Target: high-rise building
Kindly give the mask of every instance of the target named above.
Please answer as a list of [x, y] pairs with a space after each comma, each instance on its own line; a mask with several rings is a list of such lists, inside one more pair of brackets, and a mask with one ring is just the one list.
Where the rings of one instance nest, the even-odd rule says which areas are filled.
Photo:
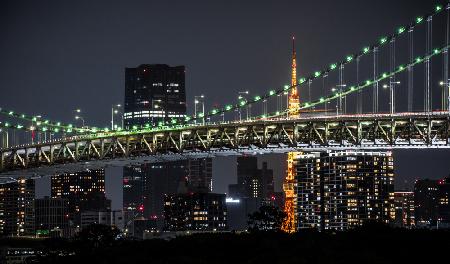
[[439, 196], [437, 197], [439, 198], [438, 203], [438, 218], [440, 226], [449, 228], [450, 226], [450, 176], [447, 177], [438, 181]]
[[164, 64], [144, 64], [134, 68], [126, 68], [125, 73], [125, 93], [124, 116], [124, 125], [126, 129], [150, 126], [154, 126], [163, 123], [168, 123], [173, 120], [180, 120], [185, 118], [186, 114], [185, 74], [185, 66], [179, 66], [171, 67]]
[[[154, 126], [184, 119], [186, 115], [185, 66], [179, 66], [171, 67], [164, 64], [143, 64], [135, 68], [125, 68], [125, 75], [124, 127], [128, 129]], [[139, 166], [124, 168], [124, 194], [123, 203], [126, 226], [132, 224], [134, 219], [142, 217], [146, 219], [155, 219], [161, 229], [163, 222], [164, 195], [176, 193], [180, 183], [187, 181], [188, 167], [187, 161], [174, 161], [172, 162], [146, 164]], [[197, 185], [203, 179], [191, 177]], [[194, 171], [192, 171], [193, 176], [196, 176]]]
[[293, 160], [293, 164], [297, 184], [295, 193], [297, 213], [297, 229], [310, 228], [321, 230], [344, 230], [361, 225], [368, 221], [376, 221], [387, 223], [393, 221], [395, 216], [394, 203], [394, 171], [393, 158], [391, 152], [374, 152], [331, 151], [319, 153], [296, 153]]
[[188, 165], [187, 164], [188, 170], [188, 187], [191, 191], [196, 192], [212, 192], [212, 158], [201, 158], [199, 159], [191, 159], [187, 161]]
[[165, 222], [165, 231], [222, 231], [227, 230], [227, 210], [225, 194], [204, 193], [189, 193], [187, 194], [183, 194], [167, 195], [165, 198], [164, 210]]
[[435, 180], [425, 179], [423, 180], [418, 180], [415, 182], [414, 189], [415, 213], [416, 226], [429, 226], [433, 225], [437, 222], [438, 216], [438, 182]]
[[82, 211], [93, 210], [106, 210], [111, 208], [111, 201], [106, 198], [105, 191], [105, 171], [101, 169], [99, 170], [88, 170], [71, 173], [67, 173], [59, 175], [55, 175], [51, 177], [51, 198], [66, 198], [69, 202], [69, 218], [73, 223], [76, 226], [80, 225], [80, 214]]
[[35, 211], [35, 232], [36, 236], [41, 237], [50, 237], [54, 236], [61, 237], [68, 237], [72, 234], [69, 225], [69, 200], [61, 198], [52, 198], [46, 197], [41, 199], [35, 199], [34, 203]]
[[35, 196], [35, 183], [33, 179], [18, 178], [17, 180], [0, 184], [0, 236], [30, 236], [34, 234], [34, 207], [33, 203]]
[[397, 191], [394, 193], [395, 215], [395, 225], [400, 227], [409, 228], [415, 226], [414, 209], [414, 192], [401, 191]]
[[450, 177], [447, 177], [439, 180], [433, 180], [425, 179], [416, 181], [414, 188], [415, 218], [417, 227], [424, 227], [437, 228], [450, 227]]
[[268, 199], [272, 199], [274, 192], [274, 187], [273, 170], [268, 169], [267, 163], [263, 162], [261, 169], [258, 169], [257, 162], [257, 157], [253, 156], [243, 156], [237, 158], [237, 184], [233, 184], [229, 185], [229, 195], [234, 198], [260, 198], [261, 200]]
[[123, 189], [123, 206], [125, 214], [125, 225], [131, 224], [133, 220], [139, 217], [143, 217], [146, 219], [156, 219], [159, 228], [163, 228], [164, 204], [164, 199], [165, 195], [176, 194], [180, 186], [184, 186], [188, 172], [187, 171], [187, 161], [171, 161], [169, 162], [161, 162], [148, 164], [144, 164], [139, 167], [125, 167], [123, 177], [124, 184]]

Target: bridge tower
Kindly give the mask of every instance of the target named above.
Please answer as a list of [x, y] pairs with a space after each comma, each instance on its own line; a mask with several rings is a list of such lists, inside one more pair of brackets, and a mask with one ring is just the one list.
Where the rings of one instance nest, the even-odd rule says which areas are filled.
[[[287, 166], [287, 174], [283, 185], [283, 189], [285, 193], [285, 205], [284, 209], [286, 216], [282, 226], [282, 230], [290, 233], [295, 232], [296, 228], [296, 210], [295, 189], [294, 191], [295, 183], [295, 174], [294, 159], [297, 153], [295, 152], [288, 153]], [[292, 66], [291, 87], [291, 91], [289, 96], [288, 115], [289, 116], [294, 118], [299, 116], [299, 108], [300, 104], [297, 86], [297, 68], [296, 59], [295, 42], [295, 38], [293, 35], [292, 40], [293, 47], [292, 52]]]

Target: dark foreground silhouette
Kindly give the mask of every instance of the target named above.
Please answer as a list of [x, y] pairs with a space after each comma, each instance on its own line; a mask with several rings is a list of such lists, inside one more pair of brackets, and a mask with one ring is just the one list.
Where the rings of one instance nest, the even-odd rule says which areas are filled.
[[202, 234], [180, 237], [167, 241], [158, 239], [135, 241], [115, 239], [116, 232], [103, 229], [100, 231], [95, 228], [70, 241], [57, 239], [37, 240], [21, 240], [8, 239], [0, 240], [0, 246], [19, 247], [32, 247], [43, 251], [45, 255], [34, 259], [32, 263], [176, 263], [325, 263], [445, 263], [449, 260], [450, 240], [450, 232], [443, 230], [434, 231], [426, 230], [409, 230], [392, 228], [385, 226], [372, 224], [352, 231], [336, 233], [319, 232], [305, 230], [295, 234], [286, 234], [278, 232], [257, 232], [241, 234], [228, 233], [208, 234]]

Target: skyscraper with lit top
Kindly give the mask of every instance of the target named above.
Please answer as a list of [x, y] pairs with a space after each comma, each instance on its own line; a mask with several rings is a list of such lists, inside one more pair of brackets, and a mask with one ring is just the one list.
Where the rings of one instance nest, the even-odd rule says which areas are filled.
[[165, 64], [143, 64], [135, 68], [125, 68], [125, 92], [124, 115], [124, 125], [126, 129], [155, 126], [161, 124], [165, 124], [170, 123], [174, 120], [181, 120], [185, 118], [186, 114], [185, 72], [185, 66], [178, 66], [172, 67]]

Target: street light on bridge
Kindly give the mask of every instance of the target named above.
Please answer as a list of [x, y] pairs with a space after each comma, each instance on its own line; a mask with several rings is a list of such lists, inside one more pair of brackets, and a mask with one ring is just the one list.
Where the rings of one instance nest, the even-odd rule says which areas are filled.
[[[120, 104], [115, 104], [117, 105], [112, 105], [111, 112], [111, 129], [113, 130], [117, 129], [117, 125], [114, 124], [114, 115], [120, 114], [118, 113], [120, 112], [119, 109], [120, 109], [122, 105]], [[123, 117], [122, 115], [121, 122], [121, 129], [123, 126]]]

